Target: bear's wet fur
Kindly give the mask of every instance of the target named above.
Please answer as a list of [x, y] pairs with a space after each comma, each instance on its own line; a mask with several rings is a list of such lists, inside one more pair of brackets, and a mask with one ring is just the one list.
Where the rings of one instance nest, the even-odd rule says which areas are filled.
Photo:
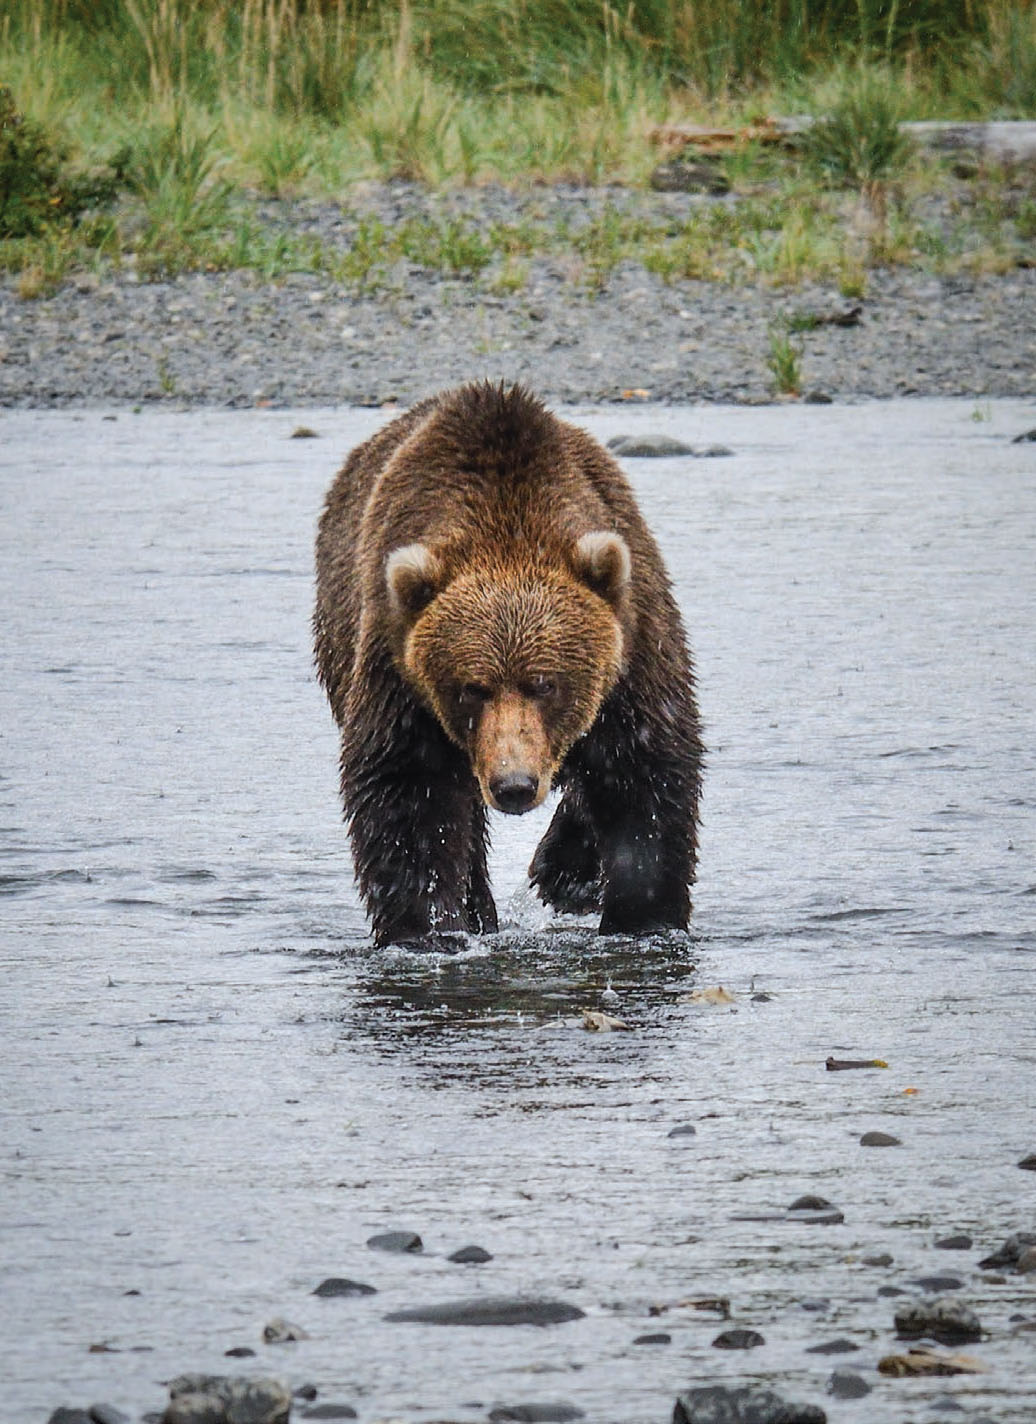
[[330, 489], [319, 525], [314, 629], [318, 672], [341, 732], [341, 788], [358, 882], [378, 944], [410, 942], [441, 931], [491, 932], [498, 924], [487, 872], [487, 805], [518, 814], [541, 802], [553, 785], [563, 794], [529, 870], [539, 896], [558, 911], [601, 912], [600, 932], [638, 934], [687, 926], [697, 847], [697, 809], [703, 757], [691, 659], [665, 567], [618, 464], [590, 435], [556, 418], [528, 390], [477, 383], [442, 393], [411, 408], [353, 451]]

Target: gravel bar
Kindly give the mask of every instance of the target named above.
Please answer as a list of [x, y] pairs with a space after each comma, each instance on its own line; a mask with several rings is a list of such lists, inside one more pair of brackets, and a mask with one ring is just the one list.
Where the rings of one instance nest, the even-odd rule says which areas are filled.
[[[409, 402], [438, 387], [476, 377], [525, 381], [553, 403], [610, 402], [638, 397], [663, 402], [760, 402], [774, 398], [768, 362], [771, 322], [782, 316], [807, 313], [819, 323], [796, 336], [805, 396], [844, 400], [908, 396], [1028, 396], [1036, 392], [1036, 268], [1018, 264], [1002, 275], [938, 276], [902, 267], [869, 271], [865, 298], [848, 300], [829, 282], [789, 288], [685, 280], [668, 284], [632, 260], [616, 267], [596, 294], [580, 278], [577, 255], [557, 251], [528, 258], [526, 282], [517, 292], [494, 290], [491, 270], [478, 277], [444, 275], [398, 261], [376, 291], [357, 291], [318, 274], [295, 272], [273, 283], [250, 271], [190, 273], [150, 284], [135, 280], [131, 266], [105, 276], [83, 273], [48, 298], [20, 300], [11, 281], [0, 288], [0, 406], [23, 407], [170, 404], [184, 406], [291, 406]], [[270, 230], [306, 235], [338, 249], [348, 246], [359, 212], [393, 222], [409, 216], [453, 213], [488, 224], [524, 220], [577, 226], [609, 205], [662, 222], [712, 198], [617, 189], [546, 188], [519, 195], [497, 186], [436, 195], [410, 183], [387, 183], [356, 189], [348, 207], [302, 200], [262, 202], [256, 210]], [[837, 324], [857, 304], [856, 324]]]

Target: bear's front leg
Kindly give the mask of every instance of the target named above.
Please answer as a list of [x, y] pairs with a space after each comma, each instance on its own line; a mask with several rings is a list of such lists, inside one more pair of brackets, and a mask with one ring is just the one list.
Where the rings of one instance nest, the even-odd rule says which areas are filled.
[[561, 913], [583, 914], [598, 909], [601, 904], [601, 865], [596, 836], [589, 820], [586, 808], [577, 788], [567, 788], [546, 832], [535, 851], [528, 873], [532, 884], [542, 901]]
[[689, 888], [695, 878], [698, 753], [686, 760], [673, 757], [636, 758], [631, 748], [617, 739], [610, 744], [602, 739], [587, 750], [580, 768], [580, 787], [596, 836], [601, 865], [602, 890], [600, 934], [637, 934], [687, 928], [691, 907]]
[[479, 854], [472, 842], [481, 797], [465, 756], [447, 740], [435, 722], [417, 708], [401, 710], [388, 729], [383, 725], [366, 736], [362, 725], [348, 723], [342, 738], [342, 791], [350, 832], [355, 873], [378, 946], [424, 939], [439, 932], [476, 932], [492, 926], [484, 850]]
[[675, 826], [667, 832], [659, 828], [657, 817], [650, 811], [640, 815], [632, 808], [610, 819], [607, 831], [601, 834], [602, 871], [604, 886], [600, 935], [621, 934], [639, 935], [674, 929], [686, 929], [690, 917], [689, 873], [684, 838]]

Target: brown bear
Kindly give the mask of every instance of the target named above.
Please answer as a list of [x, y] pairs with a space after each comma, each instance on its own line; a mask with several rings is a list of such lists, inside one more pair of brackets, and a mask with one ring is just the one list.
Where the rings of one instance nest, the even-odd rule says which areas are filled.
[[555, 786], [562, 798], [528, 872], [540, 897], [559, 911], [601, 911], [600, 932], [637, 934], [687, 926], [695, 867], [697, 808], [703, 756], [691, 661], [662, 560], [617, 463], [590, 435], [556, 418], [528, 390], [478, 383], [443, 393], [413, 407], [352, 452], [330, 489], [317, 533], [315, 639], [318, 671], [341, 731], [341, 786], [357, 878], [378, 944], [411, 942], [441, 931], [491, 932], [498, 925], [487, 873], [487, 806], [518, 815], [538, 805]]

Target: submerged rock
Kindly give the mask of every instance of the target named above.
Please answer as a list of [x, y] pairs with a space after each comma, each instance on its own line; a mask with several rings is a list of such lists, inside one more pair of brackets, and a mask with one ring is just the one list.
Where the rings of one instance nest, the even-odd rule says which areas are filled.
[[878, 1131], [870, 1131], [863, 1134], [860, 1139], [860, 1144], [864, 1146], [877, 1147], [890, 1147], [902, 1145], [901, 1140], [893, 1135]]
[[796, 1199], [783, 1211], [737, 1213], [731, 1219], [736, 1221], [759, 1222], [796, 1222], [804, 1224], [839, 1224], [844, 1222], [844, 1215], [841, 1210], [821, 1196], [810, 1194], [806, 1194]]
[[560, 1424], [585, 1417], [583, 1411], [566, 1403], [554, 1403], [547, 1402], [497, 1406], [489, 1412], [489, 1420], [495, 1421], [520, 1421], [520, 1424], [553, 1424], [554, 1420]]
[[330, 1277], [324, 1280], [314, 1290], [312, 1294], [325, 1298], [347, 1296], [364, 1296], [376, 1293], [376, 1288], [368, 1284], [355, 1281], [348, 1278]]
[[821, 1354], [830, 1354], [854, 1352], [858, 1350], [859, 1346], [850, 1340], [843, 1338], [837, 1338], [807, 1348], [806, 1353]]
[[928, 1293], [944, 1294], [959, 1290], [963, 1287], [963, 1281], [958, 1277], [951, 1275], [933, 1275], [914, 1279], [909, 1283]]
[[693, 454], [692, 447], [674, 438], [660, 434], [646, 434], [641, 436], [627, 435], [619, 435], [607, 440], [607, 447], [614, 453], [620, 456], [635, 458], [655, 458], [689, 456]]
[[674, 1406], [671, 1424], [826, 1424], [827, 1416], [824, 1410], [815, 1405], [790, 1403], [763, 1386], [751, 1384], [738, 1386], [715, 1385], [693, 1388], [679, 1395]]
[[663, 434], [648, 434], [641, 435], [617, 435], [607, 441], [607, 447], [615, 454], [623, 458], [674, 458], [678, 457], [715, 458], [728, 456], [734, 453], [724, 445], [692, 446]]
[[514, 1297], [482, 1297], [474, 1299], [433, 1304], [390, 1313], [384, 1317], [386, 1321], [456, 1325], [483, 1326], [548, 1325], [583, 1318], [585, 1313], [579, 1308], [562, 1301], [546, 1299], [530, 1299]]
[[822, 1196], [807, 1193], [793, 1201], [787, 1209], [787, 1220], [792, 1221], [800, 1221], [806, 1224], [839, 1224], [845, 1221], [843, 1212]]

